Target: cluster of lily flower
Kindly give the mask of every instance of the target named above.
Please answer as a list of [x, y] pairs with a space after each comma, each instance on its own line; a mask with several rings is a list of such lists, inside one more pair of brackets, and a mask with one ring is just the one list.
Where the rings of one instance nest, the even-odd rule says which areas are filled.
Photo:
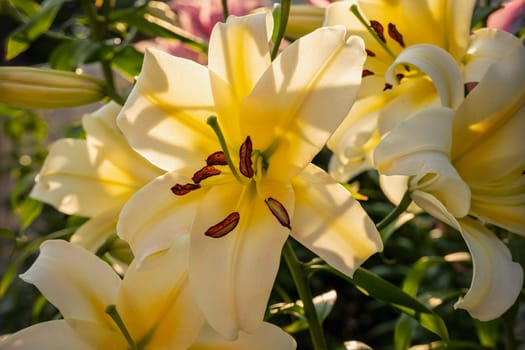
[[[285, 243], [289, 235], [348, 277], [370, 256], [382, 250], [383, 243], [372, 220], [342, 184], [365, 170], [378, 170], [383, 191], [395, 204], [412, 202], [407, 210], [425, 211], [459, 231], [473, 256], [474, 273], [469, 291], [455, 304], [480, 320], [496, 319], [514, 304], [522, 288], [523, 272], [503, 242], [485, 224], [490, 224], [517, 234], [525, 235], [525, 79], [525, 48], [521, 40], [506, 31], [484, 28], [471, 32], [471, 18], [476, 1], [337, 1], [322, 8], [322, 26], [298, 36], [274, 58], [269, 44], [273, 28], [272, 13], [262, 11], [243, 16], [232, 16], [212, 28], [206, 65], [152, 48], [146, 49], [142, 71], [123, 106], [111, 101], [82, 120], [87, 139], [61, 139], [52, 146], [31, 195], [65, 213], [90, 217], [69, 240], [49, 240], [42, 244], [39, 258], [20, 278], [36, 286], [64, 318], [40, 323], [19, 331], [0, 342], [0, 349], [295, 349], [294, 337], [263, 320]], [[111, 266], [93, 254], [115, 233], [130, 246], [134, 258], [129, 266], [115, 257]], [[328, 172], [310, 163], [325, 144], [333, 153]]]

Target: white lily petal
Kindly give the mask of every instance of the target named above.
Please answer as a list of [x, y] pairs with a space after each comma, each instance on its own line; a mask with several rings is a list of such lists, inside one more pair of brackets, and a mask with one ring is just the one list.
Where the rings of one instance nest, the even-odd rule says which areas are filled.
[[[117, 234], [129, 243], [135, 258], [140, 261], [150, 255], [169, 248], [177, 235], [189, 233], [192, 226], [197, 205], [205, 193], [206, 189], [198, 189], [182, 196], [177, 196], [170, 190], [174, 185], [191, 183], [191, 175], [182, 175], [187, 171], [182, 170], [178, 172], [168, 173], [150, 182], [135, 194], [122, 209], [117, 226]], [[194, 170], [187, 172], [189, 174]]]
[[53, 205], [63, 213], [90, 217], [95, 216], [113, 207], [122, 205], [138, 188], [134, 180], [126, 173], [112, 164], [111, 161], [103, 160], [96, 150], [88, 147], [84, 140], [63, 139], [54, 143], [32, 190], [31, 197]]
[[240, 17], [229, 16], [226, 23], [218, 23], [214, 28], [210, 38], [208, 68], [233, 88], [233, 95], [237, 103], [250, 93], [262, 74], [271, 63], [269, 47], [269, 41], [273, 26], [271, 12], [262, 12]]
[[205, 67], [192, 61], [170, 55], [159, 50], [149, 49], [146, 53], [141, 73], [117, 120], [118, 125], [133, 148], [152, 163], [162, 169], [168, 171], [186, 166], [191, 166], [203, 161], [210, 154], [216, 151], [216, 137], [206, 123], [207, 118], [211, 115], [215, 115], [214, 105], [208, 71]]
[[243, 102], [240, 113], [246, 117], [241, 119], [241, 132], [252, 137], [254, 148], [271, 153], [271, 160], [267, 176], [277, 178], [288, 178], [295, 175], [311, 161], [346, 115], [354, 102], [361, 80], [361, 71], [366, 56], [362, 39], [354, 36], [345, 41], [345, 29], [340, 26], [319, 29], [297, 40], [279, 55], [268, 70], [263, 75], [251, 94]]
[[487, 28], [483, 28], [474, 32], [471, 38], [466, 55], [463, 60], [465, 65], [463, 73], [465, 82], [478, 82], [482, 79], [489, 67], [493, 64], [501, 65], [503, 60], [513, 51], [518, 47], [522, 46], [521, 40], [514, 35], [505, 31]]
[[259, 328], [253, 333], [249, 334], [240, 331], [238, 340], [233, 341], [229, 341], [225, 339], [208, 326], [203, 327], [196, 342], [187, 350], [221, 350], [225, 349], [232, 350], [292, 350], [296, 349], [296, 343], [292, 336], [291, 336], [278, 327], [270, 323], [263, 322]]
[[465, 309], [474, 317], [482, 321], [494, 320], [500, 316], [513, 305], [520, 293], [523, 282], [523, 270], [519, 264], [512, 262], [512, 257], [507, 247], [490, 231], [473, 219], [466, 218], [459, 221], [461, 228], [461, 233], [466, 242], [472, 256], [474, 268], [471, 286], [466, 295], [455, 304], [455, 308]]
[[[130, 146], [121, 131], [118, 127], [116, 121], [118, 115], [122, 107], [114, 102], [110, 102], [93, 113], [83, 115], [82, 122], [83, 127], [86, 132], [87, 147], [96, 150], [90, 153], [92, 157], [93, 162], [103, 158], [106, 162], [108, 161], [127, 175], [127, 177], [113, 179], [123, 181], [128, 177], [139, 186], [146, 183], [160, 174], [161, 170], [154, 166], [134, 151]], [[100, 176], [105, 176], [101, 169]]]
[[188, 282], [189, 235], [180, 235], [175, 240], [170, 249], [162, 254], [151, 256], [144, 261], [135, 260], [130, 266], [122, 282], [118, 298], [117, 307], [132, 337], [138, 341], [152, 333], [151, 338], [146, 347], [153, 349], [186, 349], [196, 338], [204, 322], [203, 316], [190, 293]]
[[349, 276], [368, 258], [373, 254], [382, 250], [383, 246], [381, 239], [374, 224], [359, 204], [343, 186], [336, 182], [321, 169], [311, 164], [292, 181], [296, 196], [296, 203], [295, 212], [293, 217], [292, 236], [326, 261], [330, 265]]
[[125, 341], [119, 333], [111, 331], [94, 323], [84, 321], [83, 325], [86, 330], [91, 329], [93, 338], [87, 340], [71, 327], [68, 321], [64, 320], [54, 320], [36, 324], [30, 327], [21, 330], [9, 336], [0, 343], [0, 349], [5, 350], [69, 350], [73, 349], [78, 350], [96, 350], [108, 344], [112, 344], [112, 349], [117, 350], [125, 350], [127, 347]]
[[42, 243], [40, 254], [30, 269], [20, 276], [25, 281], [35, 285], [50, 302], [57, 307], [65, 319], [76, 319], [90, 321], [112, 328], [113, 322], [105, 312], [107, 306], [115, 303], [120, 282], [119, 276], [112, 270], [110, 266], [91, 253], [81, 247], [62, 240], [49, 240]]
[[429, 160], [419, 155], [423, 152], [435, 154], [434, 158], [440, 157], [446, 159], [449, 164], [448, 157], [451, 145], [452, 124], [455, 112], [449, 108], [439, 107], [424, 109], [407, 120], [399, 123], [391, 132], [386, 135], [376, 147], [374, 153], [374, 162], [379, 172], [389, 175], [416, 175], [436, 172], [435, 165], [435, 159]]
[[[510, 106], [512, 110], [511, 115], [494, 116], [488, 120], [466, 125], [467, 129], [462, 132], [456, 129], [455, 136], [459, 138], [454, 139], [452, 150], [456, 152], [464, 150], [462, 154], [455, 152], [454, 165], [463, 178], [474, 186], [485, 184], [487, 188], [502, 185], [505, 178], [506, 187], [510, 187], [509, 182], [519, 181], [518, 179], [523, 177], [522, 173], [525, 168], [525, 137], [522, 136], [525, 129], [525, 87], [524, 85], [523, 103], [516, 109]], [[472, 142], [471, 147], [465, 149], [465, 145], [470, 139]], [[458, 118], [467, 117], [467, 113], [458, 115]], [[492, 98], [490, 103], [484, 105], [492, 105]], [[499, 111], [504, 112], [503, 108]]]
[[[517, 123], [516, 127], [520, 127], [523, 122], [525, 99], [525, 80], [516, 78], [516, 76], [525, 76], [525, 46], [519, 45], [497, 64], [492, 65], [478, 84], [467, 96], [459, 108], [454, 122], [453, 139], [458, 141], [452, 145], [452, 158], [456, 164], [464, 154], [477, 147], [498, 130], [511, 121]], [[524, 142], [522, 137], [513, 136], [504, 143], [507, 147], [509, 142]], [[517, 151], [512, 149], [521, 147], [517, 145], [504, 152], [523, 152], [523, 150]], [[498, 94], [493, 93], [496, 86]]]
[[[397, 206], [401, 201], [404, 195], [408, 188], [408, 185], [410, 178], [409, 176], [401, 175], [392, 175], [388, 176], [386, 175], [380, 174], [379, 178], [379, 182], [381, 189], [385, 195], [389, 200], [391, 202]], [[421, 207], [419, 207], [413, 200], [407, 209], [408, 212], [413, 213], [418, 213], [422, 211]]]
[[[242, 194], [243, 187], [236, 183], [213, 187], [200, 203], [192, 231], [190, 254], [190, 284], [194, 294], [207, 320], [213, 328], [227, 339], [236, 339], [239, 330], [253, 332], [261, 324], [280, 261], [281, 249], [288, 236], [289, 229], [281, 225], [272, 214], [262, 198], [255, 192], [253, 187]], [[222, 221], [234, 211], [240, 214], [237, 226], [223, 237], [217, 238], [208, 237], [204, 234], [210, 227]], [[274, 187], [270, 193], [293, 215], [293, 194], [290, 189]], [[260, 191], [265, 191], [262, 185]]]
[[110, 209], [90, 219], [78, 228], [70, 238], [70, 242], [77, 244], [94, 253], [113, 235], [116, 233], [116, 229], [117, 219], [121, 208], [119, 207]]
[[443, 106], [446, 107], [457, 108], [463, 99], [464, 93], [464, 87], [461, 73], [457, 64], [452, 56], [446, 51], [439, 47], [427, 44], [418, 44], [407, 48], [401, 52], [394, 62], [389, 68], [385, 75], [386, 82], [396, 86], [398, 82], [396, 75], [396, 67], [404, 65], [413, 65], [429, 76], [432, 80], [438, 92]]

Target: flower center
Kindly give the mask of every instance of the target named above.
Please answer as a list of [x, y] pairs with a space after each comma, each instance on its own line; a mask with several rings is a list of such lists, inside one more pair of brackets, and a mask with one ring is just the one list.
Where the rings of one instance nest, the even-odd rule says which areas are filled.
[[[372, 36], [380, 45], [388, 55], [392, 58], [392, 62], [396, 59], [396, 55], [388, 45], [383, 24], [375, 20], [371, 20], [367, 22], [360, 12], [356, 4], [353, 4], [350, 8], [350, 10]], [[394, 23], [388, 23], [387, 28], [387, 32], [388, 36], [404, 49], [406, 46], [403, 35], [399, 31]], [[405, 77], [410, 71], [409, 67], [405, 65], [405, 71], [397, 74], [397, 77], [399, 81]], [[368, 69], [364, 69], [361, 76], [364, 78], [373, 75], [376, 73]], [[376, 53], [366, 48], [367, 57], [376, 57]], [[390, 90], [393, 86], [386, 82], [383, 91]]]
[[[254, 150], [251, 137], [247, 136], [245, 140], [239, 147], [239, 163], [237, 168], [233, 163], [224, 136], [221, 130], [216, 117], [209, 117], [208, 124], [214, 129], [223, 151], [218, 151], [213, 153], [207, 157], [205, 166], [195, 172], [192, 177], [192, 183], [179, 184], [178, 183], [171, 187], [171, 192], [177, 196], [183, 196], [201, 188], [201, 182], [210, 177], [220, 175], [222, 171], [216, 167], [228, 165], [233, 175], [244, 186], [239, 203], [243, 200], [248, 189], [254, 185], [258, 178], [262, 177], [268, 167], [268, 163], [266, 155], [258, 150]], [[237, 211], [233, 211], [225, 217], [225, 219], [210, 227], [203, 233], [210, 238], [219, 238], [224, 236], [233, 231], [237, 226], [240, 220], [240, 213]], [[264, 201], [270, 212], [278, 221], [281, 225], [290, 229], [291, 225], [288, 213], [284, 205], [275, 198], [267, 197]]]

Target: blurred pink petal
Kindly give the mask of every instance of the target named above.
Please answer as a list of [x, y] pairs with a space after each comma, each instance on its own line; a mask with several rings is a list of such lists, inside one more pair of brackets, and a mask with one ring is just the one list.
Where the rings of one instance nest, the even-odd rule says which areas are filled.
[[511, 0], [503, 4], [503, 8], [496, 11], [489, 16], [487, 22], [487, 27], [492, 28], [501, 29], [512, 33], [516, 33], [519, 29], [525, 25], [525, 0]]

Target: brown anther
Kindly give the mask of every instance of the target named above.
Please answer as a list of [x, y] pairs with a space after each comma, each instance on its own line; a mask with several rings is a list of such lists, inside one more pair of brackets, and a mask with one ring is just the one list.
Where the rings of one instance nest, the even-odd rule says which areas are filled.
[[221, 165], [227, 165], [227, 161], [225, 155], [223, 151], [217, 151], [208, 156], [208, 159], [207, 157], [206, 162], [208, 166]]
[[362, 78], [372, 75], [376, 74], [375, 73], [367, 69], [364, 69], [362, 72]]
[[464, 84], [464, 92], [465, 98], [478, 84], [478, 82], [468, 82]]
[[400, 73], [399, 73], [395, 75], [397, 76], [396, 77], [399, 83], [405, 76], [403, 75], [405, 74]]
[[223, 220], [217, 224], [212, 226], [206, 230], [205, 235], [214, 238], [219, 238], [224, 236], [234, 230], [238, 223], [241, 215], [237, 212], [232, 212]]
[[188, 183], [186, 184], [176, 184], [172, 187], [171, 188], [172, 193], [176, 195], [181, 196], [200, 188], [200, 184]]
[[375, 57], [376, 55], [374, 52], [368, 49], [365, 49], [367, 56], [371, 57]]
[[396, 27], [393, 23], [389, 23], [388, 26], [388, 33], [391, 38], [395, 41], [403, 48], [405, 48], [405, 45], [402, 34], [398, 31]]
[[386, 43], [386, 39], [384, 35], [384, 28], [380, 22], [374, 20], [370, 20], [370, 24], [372, 28], [379, 38], [381, 40], [385, 43]]
[[192, 180], [197, 184], [198, 184], [203, 180], [207, 178], [213, 176], [218, 175], [222, 172], [220, 170], [212, 166], [205, 166], [199, 170], [193, 175]]
[[254, 175], [253, 165], [251, 157], [252, 155], [252, 144], [250, 136], [248, 136], [243, 143], [240, 148], [239, 154], [240, 156], [239, 169], [242, 174], [248, 178], [252, 178]]
[[383, 91], [390, 90], [393, 88], [393, 85], [389, 84], [390, 83], [385, 83], [385, 85], [383, 89]]
[[266, 204], [271, 212], [281, 225], [288, 228], [289, 229], [291, 229], [290, 223], [290, 219], [287, 211], [283, 204], [277, 200], [271, 197], [268, 197], [265, 201]]

